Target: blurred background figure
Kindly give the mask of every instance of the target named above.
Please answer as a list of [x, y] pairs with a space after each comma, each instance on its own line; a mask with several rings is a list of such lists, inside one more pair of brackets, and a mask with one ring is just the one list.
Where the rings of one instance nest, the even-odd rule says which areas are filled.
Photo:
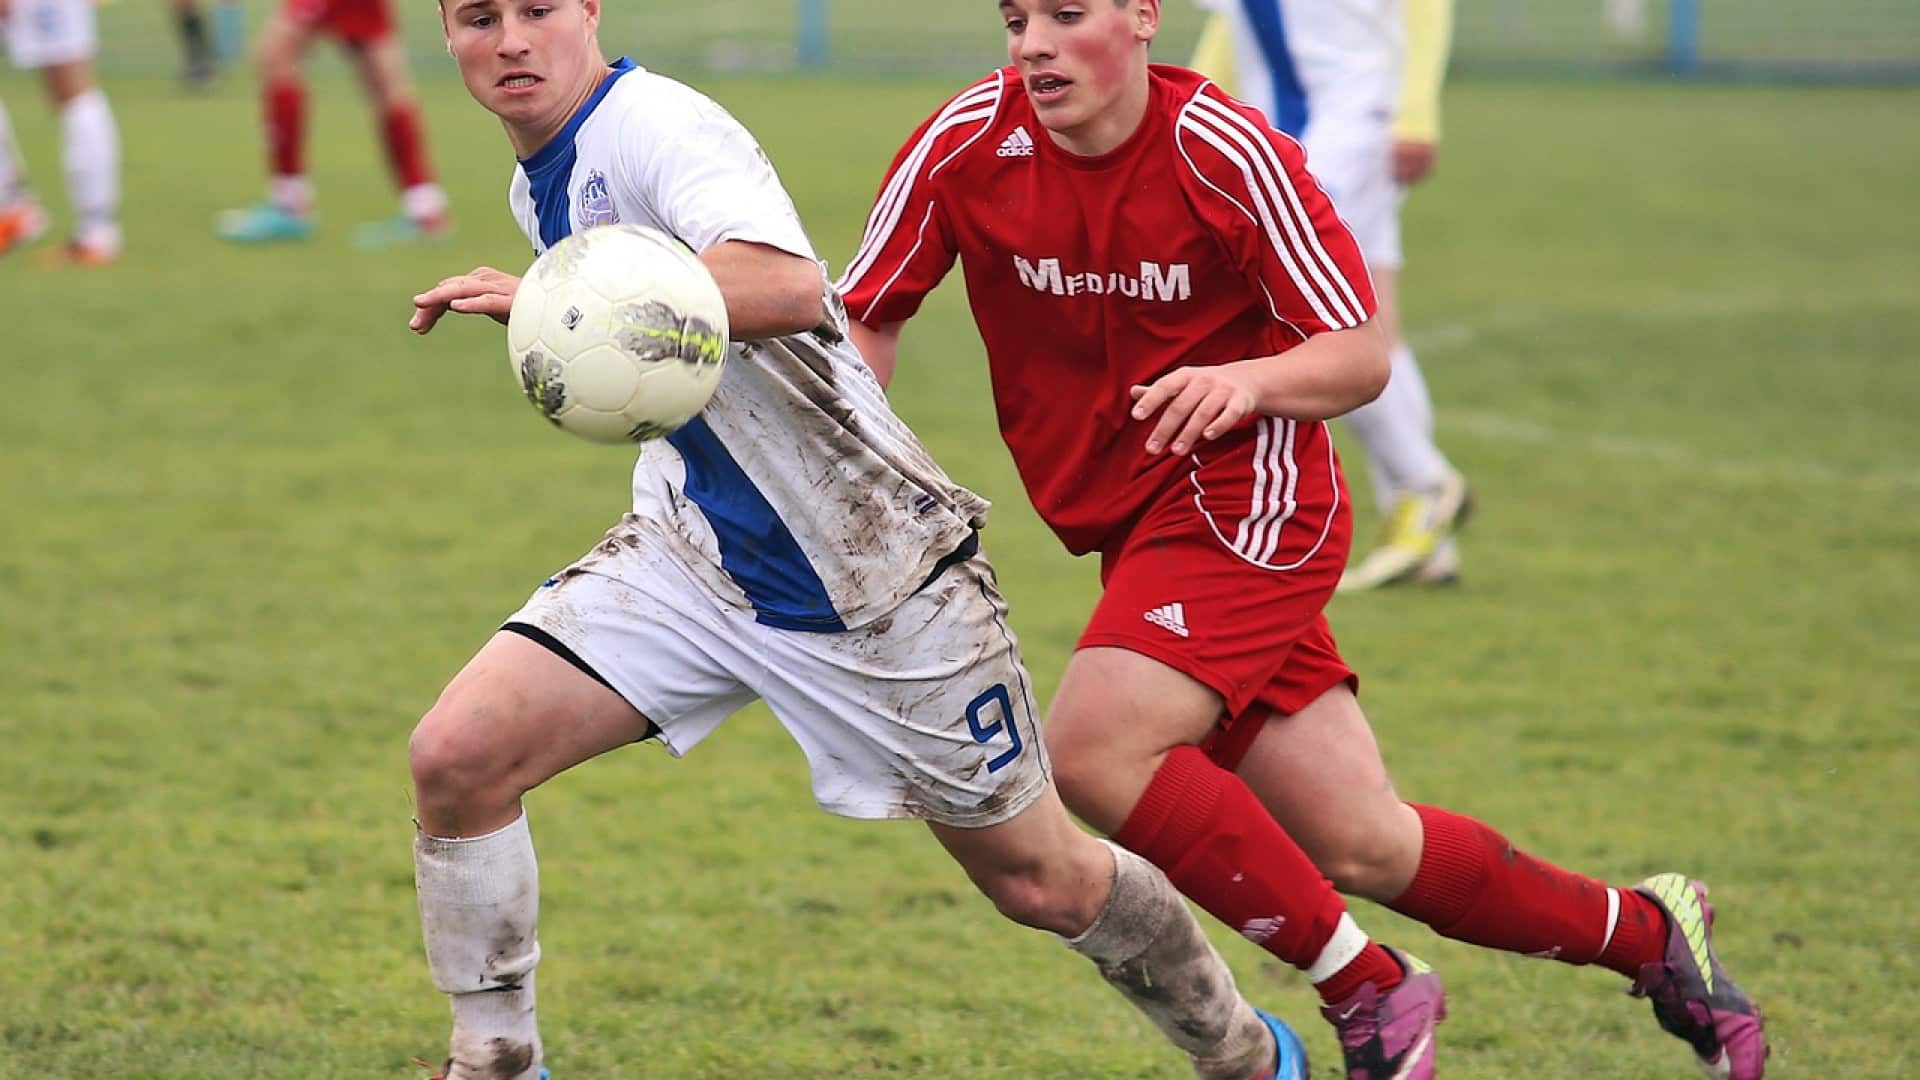
[[[93, 62], [98, 40], [91, 0], [0, 0], [0, 25], [4, 26], [11, 62], [22, 70], [38, 70], [60, 125], [63, 167], [75, 220], [64, 260], [83, 265], [107, 264], [118, 257], [123, 243], [118, 218], [120, 194], [118, 131], [108, 100], [95, 82]], [[49, 229], [48, 216], [27, 185], [24, 163], [13, 138], [10, 118], [0, 104], [0, 254], [38, 239]]]
[[1215, 11], [1196, 51], [1193, 65], [1235, 95], [1261, 109], [1277, 129], [1301, 141], [1308, 150], [1308, 166], [1334, 200], [1362, 247], [1379, 299], [1379, 319], [1393, 344], [1391, 381], [1380, 397], [1344, 418], [1366, 450], [1375, 501], [1386, 520], [1378, 545], [1349, 568], [1339, 587], [1346, 592], [1402, 582], [1449, 583], [1458, 579], [1461, 559], [1452, 533], [1470, 508], [1466, 483], [1435, 443], [1432, 402], [1418, 365], [1400, 330], [1397, 277], [1402, 261], [1398, 207], [1407, 187], [1431, 175], [1439, 136], [1439, 95], [1451, 39], [1452, 0], [1198, 0]]
[[216, 234], [235, 243], [267, 243], [305, 240], [312, 233], [314, 192], [305, 170], [304, 150], [308, 95], [301, 64], [315, 37], [327, 36], [342, 44], [367, 95], [400, 197], [400, 213], [389, 219], [359, 226], [355, 242], [368, 248], [440, 237], [450, 229], [447, 198], [434, 177], [427, 152], [424, 123], [409, 77], [405, 48], [386, 0], [286, 0], [262, 32], [255, 50], [262, 88], [270, 178], [266, 200], [247, 208], [223, 212], [216, 221]]
[[191, 89], [205, 88], [221, 65], [239, 55], [244, 50], [244, 10], [238, 0], [220, 0], [214, 7], [214, 23], [209, 29], [201, 0], [172, 0], [172, 8], [183, 51], [182, 79]]

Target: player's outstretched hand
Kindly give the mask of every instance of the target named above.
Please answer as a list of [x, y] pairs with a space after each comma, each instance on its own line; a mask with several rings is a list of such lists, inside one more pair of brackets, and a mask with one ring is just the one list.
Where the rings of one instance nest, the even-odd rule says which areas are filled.
[[444, 279], [431, 289], [412, 298], [416, 309], [410, 320], [410, 329], [419, 334], [427, 334], [447, 312], [486, 315], [503, 324], [507, 322], [521, 278], [483, 265], [466, 274]]
[[1182, 456], [1193, 450], [1201, 439], [1213, 440], [1233, 429], [1254, 410], [1257, 398], [1253, 384], [1238, 364], [1178, 368], [1147, 386], [1137, 385], [1130, 389], [1135, 403], [1131, 414], [1135, 420], [1146, 420], [1158, 413], [1159, 417], [1145, 446], [1149, 454], [1171, 453]]

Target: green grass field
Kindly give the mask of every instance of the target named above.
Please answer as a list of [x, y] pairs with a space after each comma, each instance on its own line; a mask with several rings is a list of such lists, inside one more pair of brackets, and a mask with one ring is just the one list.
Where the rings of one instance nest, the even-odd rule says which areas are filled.
[[[426, 86], [435, 149], [461, 221], [443, 247], [366, 255], [349, 247], [350, 223], [388, 213], [391, 199], [354, 90], [322, 83], [312, 144], [324, 231], [306, 250], [228, 250], [208, 238], [210, 215], [258, 192], [255, 103], [239, 79], [204, 99], [141, 80], [110, 83], [126, 140], [128, 258], [104, 272], [40, 270], [31, 253], [0, 262], [0, 951], [0, 1077], [406, 1077], [444, 1048], [447, 1010], [424, 973], [411, 880], [407, 732], [446, 679], [545, 575], [584, 549], [625, 505], [629, 454], [569, 441], [539, 421], [515, 390], [494, 325], [462, 320], [423, 340], [405, 333], [409, 294], [449, 272], [528, 259], [502, 205], [511, 163], [497, 127], [445, 80]], [[1708, 89], [1647, 85], [1479, 84], [1454, 88], [1442, 175], [1408, 205], [1407, 312], [1439, 405], [1440, 434], [1480, 495], [1464, 588], [1340, 599], [1332, 614], [1404, 795], [1484, 817], [1536, 852], [1621, 883], [1677, 867], [1714, 883], [1722, 952], [1772, 1020], [1774, 1076], [1844, 1080], [1920, 1075], [1903, 996], [1920, 978], [1920, 423], [1920, 216], [1912, 212], [1920, 91]], [[543, 1027], [556, 1077], [1062, 1079], [1180, 1077], [1180, 1065], [1077, 959], [1046, 937], [1003, 925], [918, 826], [844, 823], [812, 809], [800, 755], [757, 709], [682, 763], [640, 747], [575, 770], [529, 798], [543, 865]], [[1693, 1066], [1610, 974], [1474, 951], [1360, 903], [1363, 924], [1435, 962], [1452, 992], [1442, 1059], [1449, 1077], [1679, 1078]], [[1093, 567], [1063, 557], [1028, 508], [992, 427], [982, 359], [956, 286], [936, 296], [910, 336], [895, 401], [957, 477], [998, 500], [988, 539], [1042, 691], [1052, 688], [1094, 592]], [[836, 268], [852, 251], [870, 194], [898, 139], [953, 85], [718, 81], [710, 89], [761, 134]], [[1328, 1078], [1338, 1054], [1302, 979], [1223, 930], [1217, 936], [1253, 999], [1298, 1021]], [[56, 134], [30, 83], [0, 78], [42, 188], [58, 188]]]

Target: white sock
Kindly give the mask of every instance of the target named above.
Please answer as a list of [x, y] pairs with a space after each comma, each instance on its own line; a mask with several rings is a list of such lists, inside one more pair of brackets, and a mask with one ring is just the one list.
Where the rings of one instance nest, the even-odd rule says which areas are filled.
[[1404, 343], [1393, 349], [1391, 380], [1379, 398], [1346, 415], [1345, 419], [1360, 440], [1375, 470], [1376, 501], [1386, 508], [1402, 493], [1437, 491], [1443, 486], [1451, 467], [1433, 441], [1433, 414], [1429, 393], [1412, 351]]
[[303, 216], [310, 212], [314, 197], [311, 182], [304, 175], [275, 175], [270, 180], [268, 200], [271, 204], [290, 213]]
[[26, 198], [25, 177], [25, 166], [12, 133], [10, 118], [5, 108], [4, 102], [0, 102], [0, 207]]
[[470, 839], [441, 839], [417, 831], [415, 846], [416, 883], [429, 968], [436, 987], [451, 996], [453, 1024], [447, 1080], [530, 1080], [538, 1075], [543, 1055], [534, 1012], [534, 970], [541, 958], [536, 933], [538, 909], [538, 868], [524, 812], [511, 824], [489, 835]]
[[85, 244], [119, 250], [119, 234], [117, 219], [120, 197], [120, 140], [114, 117], [104, 93], [96, 87], [67, 102], [61, 112], [63, 161], [71, 204], [76, 216], [75, 238]]
[[402, 191], [401, 204], [404, 215], [415, 221], [440, 217], [447, 211], [448, 200], [443, 190], [438, 184], [429, 182], [412, 186]]
[[1343, 912], [1335, 931], [1307, 971], [1306, 976], [1312, 984], [1324, 983], [1342, 971], [1364, 951], [1370, 940], [1348, 913]]
[[1115, 860], [1114, 880], [1106, 904], [1089, 929], [1065, 944], [1094, 962], [1104, 978], [1189, 1057], [1200, 1080], [1242, 1080], [1272, 1063], [1274, 1049], [1265, 1025], [1239, 993], [1231, 973], [1178, 893], [1159, 870], [1136, 854], [1105, 841]]

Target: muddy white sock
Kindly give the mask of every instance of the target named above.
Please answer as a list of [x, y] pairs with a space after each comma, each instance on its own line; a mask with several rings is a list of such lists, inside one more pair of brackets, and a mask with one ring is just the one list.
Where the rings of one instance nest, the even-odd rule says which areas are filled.
[[449, 1080], [531, 1080], [538, 1075], [542, 1054], [534, 1012], [534, 970], [541, 958], [536, 933], [538, 909], [538, 869], [525, 814], [492, 834], [470, 839], [444, 839], [417, 832], [415, 846], [416, 882], [429, 968], [437, 988], [450, 995], [453, 1018]]
[[1189, 1057], [1200, 1080], [1244, 1080], [1272, 1062], [1275, 1053], [1269, 1031], [1237, 989], [1230, 971], [1174, 888], [1160, 871], [1133, 853], [1108, 842], [1116, 863], [1112, 888], [1105, 907], [1086, 931], [1065, 943], [1096, 964], [1104, 978]]

